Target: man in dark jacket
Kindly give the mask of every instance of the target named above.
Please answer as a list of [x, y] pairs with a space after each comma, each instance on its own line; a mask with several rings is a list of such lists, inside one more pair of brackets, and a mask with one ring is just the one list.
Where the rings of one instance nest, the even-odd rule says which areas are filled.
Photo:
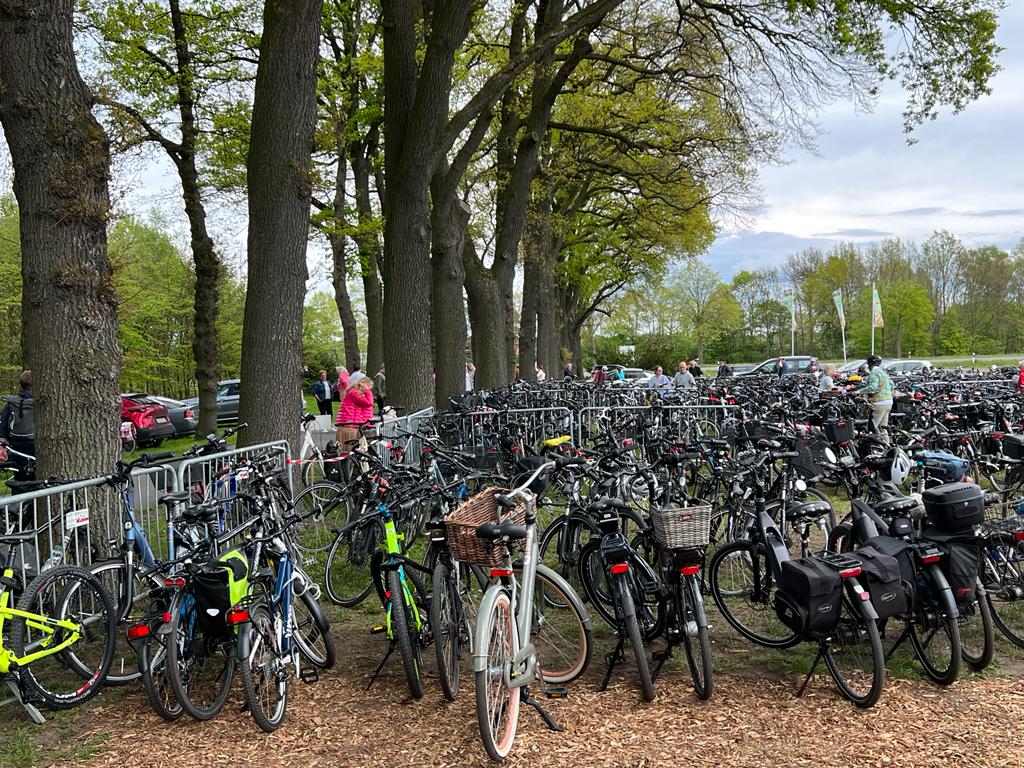
[[[13, 450], [35, 457], [34, 434], [34, 422], [31, 371], [23, 371], [19, 378], [20, 391], [17, 396], [4, 397], [5, 405], [0, 416], [0, 443], [8, 443]], [[28, 461], [20, 456], [11, 456], [12, 460], [20, 470]]]
[[723, 359], [719, 361], [719, 366], [717, 375], [719, 378], [723, 378], [728, 377], [733, 375], [732, 369], [728, 364], [726, 360]]
[[333, 406], [332, 393], [330, 384], [327, 380], [327, 374], [326, 370], [321, 370], [317, 381], [312, 386], [311, 391], [317, 403], [320, 415], [329, 415], [333, 416]]

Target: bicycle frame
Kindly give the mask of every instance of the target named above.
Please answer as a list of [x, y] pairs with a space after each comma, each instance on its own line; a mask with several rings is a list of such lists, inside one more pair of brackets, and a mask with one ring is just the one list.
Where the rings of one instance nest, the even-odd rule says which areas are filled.
[[[12, 593], [4, 586], [0, 591], [0, 675], [7, 674], [14, 668], [26, 666], [43, 658], [62, 652], [80, 639], [80, 624], [64, 619], [58, 620], [46, 616], [9, 607]], [[48, 637], [37, 642], [43, 648], [20, 658], [11, 650], [4, 647], [3, 640], [3, 629], [6, 621], [15, 618], [24, 619], [29, 627], [47, 635]], [[69, 634], [64, 640], [52, 647], [47, 647], [58, 630], [66, 630]], [[13, 580], [14, 570], [7, 567], [3, 572], [4, 579]]]

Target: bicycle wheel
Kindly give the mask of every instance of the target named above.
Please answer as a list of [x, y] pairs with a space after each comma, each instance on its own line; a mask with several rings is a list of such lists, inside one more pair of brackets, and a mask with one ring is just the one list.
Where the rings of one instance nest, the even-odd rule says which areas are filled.
[[542, 535], [539, 550], [540, 561], [565, 579], [581, 596], [583, 591], [579, 576], [579, 557], [581, 549], [591, 540], [599, 537], [597, 525], [587, 518], [562, 516], [549, 523]]
[[711, 697], [713, 689], [712, 677], [713, 673], [708, 626], [704, 609], [699, 576], [683, 576], [677, 584], [677, 604], [681, 606], [681, 615], [679, 619], [687, 659], [697, 696], [705, 701]]
[[91, 565], [87, 570], [98, 579], [112, 600], [119, 626], [115, 636], [115, 648], [110, 670], [105, 684], [115, 686], [130, 684], [140, 679], [138, 653], [127, 637], [126, 628], [148, 614], [153, 597], [164, 591], [163, 580], [155, 574], [144, 575], [136, 569], [132, 575], [133, 605], [125, 605], [128, 587], [125, 561], [120, 560], [110, 560]]
[[1008, 640], [1019, 647], [1024, 647], [1024, 543], [1015, 541], [1013, 535], [999, 534], [990, 537], [983, 551], [983, 581], [994, 624]]
[[823, 656], [829, 672], [843, 696], [860, 708], [872, 707], [881, 695], [885, 683], [884, 653], [876, 621], [867, 617], [861, 608], [862, 600], [853, 601], [845, 593], [840, 607], [839, 622], [836, 628], [824, 641]]
[[959, 673], [961, 658], [961, 645], [958, 620], [954, 618], [957, 610], [946, 581], [936, 565], [919, 572], [916, 606], [909, 627], [912, 644], [916, 655], [928, 677], [939, 685], [948, 685], [955, 681]]
[[[423, 696], [422, 669], [419, 636], [413, 612], [418, 610], [414, 601], [411, 606], [407, 600], [406, 592], [402, 577], [397, 568], [387, 572], [386, 580], [388, 593], [388, 611], [392, 640], [398, 646], [410, 694], [415, 700]], [[415, 590], [410, 586], [410, 594]]]
[[292, 604], [293, 638], [304, 657], [314, 666], [320, 669], [329, 669], [334, 666], [336, 659], [335, 647], [330, 634], [330, 625], [318, 602], [308, 590], [293, 597]]
[[725, 545], [714, 554], [708, 568], [708, 579], [715, 604], [729, 624], [747, 639], [767, 647], [788, 648], [800, 642], [800, 637], [779, 620], [774, 608], [774, 584], [766, 556], [750, 541], [741, 539]]
[[328, 596], [331, 601], [344, 607], [353, 607], [359, 604], [366, 598], [373, 586], [370, 565], [371, 558], [385, 539], [383, 526], [377, 517], [367, 517], [361, 522], [343, 533], [337, 535], [331, 547], [326, 564], [324, 585]]
[[465, 638], [461, 613], [461, 599], [456, 581], [452, 576], [450, 564], [439, 561], [433, 569], [430, 614], [430, 621], [433, 637], [439, 678], [444, 696], [449, 701], [454, 701], [459, 691], [459, 679], [462, 644]]
[[304, 489], [318, 483], [327, 481], [326, 466], [320, 456], [314, 455], [309, 462], [303, 465], [301, 475], [301, 480]]
[[[336, 535], [334, 531], [344, 526], [348, 519], [348, 507], [345, 501], [345, 492], [341, 486], [324, 480], [311, 483], [304, 483], [305, 487], [294, 498], [292, 502], [297, 514], [304, 518], [295, 530], [294, 540], [297, 547], [304, 552], [322, 552], [330, 549]], [[304, 466], [304, 472], [307, 467], [318, 466], [314, 464]]]
[[151, 627], [151, 633], [140, 641], [138, 652], [138, 663], [142, 684], [151, 705], [160, 717], [168, 721], [174, 721], [180, 718], [184, 711], [174, 692], [168, 673], [167, 658], [167, 641], [169, 633], [160, 629], [164, 628], [162, 621], [164, 615], [169, 616], [178, 610], [178, 605], [165, 594], [162, 598], [154, 601], [151, 606], [152, 613], [142, 619]]
[[653, 701], [655, 694], [653, 683], [638, 619], [631, 580], [628, 574], [614, 575], [611, 579], [611, 589], [617, 603], [617, 612], [621, 620], [620, 632], [624, 629], [633, 652], [637, 667], [643, 699], [648, 702]]
[[282, 655], [280, 639], [275, 629], [274, 621], [266, 607], [257, 605], [250, 612], [250, 623], [247, 629], [249, 640], [247, 654], [240, 662], [240, 675], [246, 703], [249, 711], [258, 726], [265, 732], [273, 732], [282, 724], [286, 713], [289, 678], [286, 666], [287, 659]]
[[168, 674], [176, 697], [188, 714], [198, 720], [208, 720], [218, 713], [227, 699], [236, 664], [234, 633], [222, 634], [204, 626], [200, 611], [193, 597], [186, 593], [171, 618], [167, 643], [168, 656], [167, 660]]
[[484, 650], [486, 664], [485, 669], [475, 672], [475, 691], [477, 719], [485, 749], [492, 759], [500, 761], [505, 759], [511, 751], [517, 731], [520, 703], [520, 688], [508, 688], [506, 681], [513, 657], [519, 652], [518, 632], [508, 590], [501, 589], [486, 615], [481, 614], [478, 620], [485, 622], [487, 645]]
[[554, 573], [546, 573], [539, 567], [534, 582], [534, 596], [532, 608], [531, 639], [536, 649], [541, 676], [547, 684], [565, 684], [577, 679], [589, 666], [593, 645], [591, 633], [590, 619], [577, 594], [568, 592], [571, 588]]
[[[30, 695], [36, 696], [46, 708], [55, 710], [71, 708], [95, 696], [107, 675], [114, 654], [116, 622], [112, 600], [98, 580], [78, 566], [60, 566], [38, 576], [28, 585], [15, 606], [17, 610], [45, 617], [42, 621], [34, 618], [12, 617], [10, 638], [12, 651], [19, 658], [68, 643], [62, 650], [38, 659], [18, 669], [21, 679]], [[70, 622], [71, 627], [54, 626], [56, 622]]]
[[959, 605], [958, 627], [961, 641], [961, 654], [964, 661], [975, 671], [982, 671], [993, 661], [995, 646], [993, 616], [987, 596], [979, 580], [976, 600], [968, 605]]

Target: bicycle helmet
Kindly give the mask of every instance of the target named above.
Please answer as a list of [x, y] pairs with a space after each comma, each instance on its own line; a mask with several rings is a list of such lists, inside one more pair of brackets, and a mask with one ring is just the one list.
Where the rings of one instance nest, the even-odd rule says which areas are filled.
[[875, 367], [881, 364], [882, 360], [880, 356], [873, 354], [867, 358], [867, 363], [869, 368]]
[[907, 453], [899, 447], [895, 447], [893, 453], [893, 458], [889, 473], [891, 482], [897, 485], [902, 485], [908, 478], [913, 465]]

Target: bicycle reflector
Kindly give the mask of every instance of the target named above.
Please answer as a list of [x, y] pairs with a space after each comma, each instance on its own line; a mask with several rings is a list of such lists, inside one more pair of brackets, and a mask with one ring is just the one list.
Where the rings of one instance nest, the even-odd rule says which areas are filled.
[[148, 637], [151, 633], [149, 626], [144, 623], [138, 623], [128, 628], [127, 633], [128, 639], [132, 641], [137, 640], [144, 637]]
[[624, 562], [622, 563], [618, 563], [611, 565], [609, 569], [611, 574], [617, 575], [622, 574], [628, 572], [629, 568], [629, 564]]
[[931, 564], [939, 562], [941, 558], [941, 553], [932, 553], [924, 555], [921, 559], [922, 563], [927, 564]]
[[1018, 531], [1014, 533], [1014, 542], [1020, 542], [1024, 541], [1024, 531]]
[[166, 577], [164, 580], [164, 586], [170, 588], [184, 588], [186, 582], [183, 577]]
[[840, 577], [844, 579], [854, 577], [860, 575], [862, 572], [862, 568], [858, 566], [843, 569], [839, 571]]
[[680, 572], [681, 576], [692, 576], [697, 575], [700, 571], [700, 566], [696, 565], [686, 565], [681, 567]]
[[495, 567], [490, 569], [490, 577], [499, 577], [504, 578], [512, 576], [512, 569], [505, 567]]
[[233, 608], [226, 613], [226, 620], [227, 624], [232, 625], [248, 622], [250, 619], [250, 615], [248, 610], [239, 608]]

